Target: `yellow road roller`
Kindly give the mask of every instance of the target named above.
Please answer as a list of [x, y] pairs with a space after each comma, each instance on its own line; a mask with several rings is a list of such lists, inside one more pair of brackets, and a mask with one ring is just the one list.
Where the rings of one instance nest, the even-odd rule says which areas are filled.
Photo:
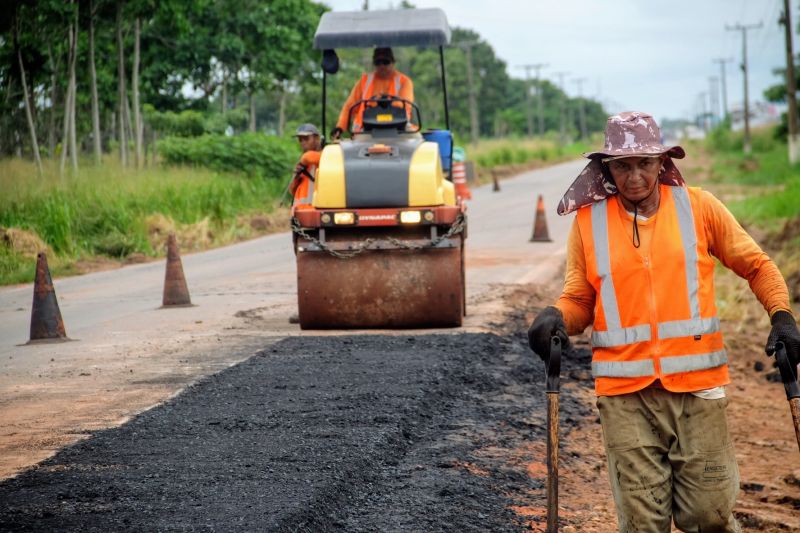
[[292, 224], [297, 265], [299, 320], [302, 329], [460, 327], [465, 311], [464, 246], [467, 225], [464, 205], [456, 197], [449, 170], [452, 151], [444, 66], [444, 48], [450, 41], [450, 29], [444, 12], [439, 9], [333, 12], [323, 14], [315, 36], [315, 48], [323, 50], [322, 99], [323, 133], [326, 129], [325, 121], [327, 76], [338, 71], [337, 47], [435, 46], [439, 47], [446, 129], [423, 131], [421, 113], [416, 103], [391, 95], [379, 95], [355, 103], [350, 109], [351, 114], [360, 107], [360, 127], [347, 139], [325, 145], [314, 180], [311, 208], [293, 209]]

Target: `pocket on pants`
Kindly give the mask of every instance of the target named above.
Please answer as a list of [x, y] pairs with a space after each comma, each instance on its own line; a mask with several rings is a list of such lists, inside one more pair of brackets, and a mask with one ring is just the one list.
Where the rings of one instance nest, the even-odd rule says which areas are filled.
[[628, 449], [639, 445], [639, 437], [638, 424], [632, 422], [636, 409], [632, 400], [617, 396], [612, 397], [604, 396], [598, 396], [596, 403], [600, 416], [605, 445], [608, 450]]
[[724, 455], [725, 451], [732, 447], [726, 417], [727, 398], [709, 400], [691, 396], [687, 396], [682, 419], [681, 438], [689, 449], [702, 453], [714, 453], [719, 452]]

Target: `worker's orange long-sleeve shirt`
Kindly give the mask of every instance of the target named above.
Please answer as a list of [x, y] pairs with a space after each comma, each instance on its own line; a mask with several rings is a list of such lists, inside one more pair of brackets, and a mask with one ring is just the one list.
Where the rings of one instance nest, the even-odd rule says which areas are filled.
[[[710, 253], [724, 265], [746, 280], [757, 298], [771, 316], [778, 310], [791, 311], [789, 294], [785, 281], [776, 265], [741, 226], [723, 204], [709, 192], [703, 190], [702, 215], [703, 223], [708, 239]], [[586, 277], [586, 263], [579, 226], [575, 220], [569, 234], [567, 248], [567, 262], [564, 289], [555, 306], [562, 312], [569, 335], [579, 334], [593, 323], [596, 293]], [[639, 219], [638, 223], [641, 246], [637, 249], [642, 256], [649, 255], [652, 232], [658, 212], [646, 220]], [[633, 215], [627, 212], [620, 201], [619, 205], [622, 215], [633, 224]]]
[[[344, 131], [348, 129], [349, 110], [355, 103], [364, 98], [362, 91], [362, 81], [360, 77], [355, 84], [347, 100], [343, 106], [338, 120], [336, 126]], [[393, 73], [392, 77], [384, 78], [374, 77], [372, 83], [374, 87], [372, 94], [374, 95], [394, 93], [393, 88], [395, 82]], [[397, 96], [409, 101], [414, 102], [414, 92], [412, 79], [398, 72], [401, 81], [399, 90]]]

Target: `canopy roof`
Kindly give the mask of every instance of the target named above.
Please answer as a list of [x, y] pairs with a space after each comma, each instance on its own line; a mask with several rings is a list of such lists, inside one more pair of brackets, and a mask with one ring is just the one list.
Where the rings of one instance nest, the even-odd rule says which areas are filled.
[[315, 49], [358, 48], [394, 46], [444, 46], [450, 42], [451, 32], [445, 13], [439, 8], [423, 9], [384, 10], [343, 12], [326, 12], [322, 16], [314, 38]]

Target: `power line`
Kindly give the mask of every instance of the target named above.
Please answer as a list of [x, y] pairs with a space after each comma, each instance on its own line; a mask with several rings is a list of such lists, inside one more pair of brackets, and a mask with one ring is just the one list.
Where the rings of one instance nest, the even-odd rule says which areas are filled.
[[579, 100], [579, 115], [581, 135], [581, 139], [586, 139], [588, 136], [587, 130], [583, 96], [582, 95], [582, 87], [587, 78], [583, 77], [581, 78], [573, 79], [572, 82], [576, 84]]
[[711, 61], [720, 65], [720, 81], [722, 96], [722, 118], [727, 120], [729, 111], [728, 110], [727, 87], [725, 64], [733, 61], [733, 58], [715, 58]]
[[465, 51], [467, 68], [468, 98], [469, 104], [471, 141], [474, 146], [479, 142], [479, 130], [477, 104], [474, 84], [472, 54], [472, 48], [480, 43], [477, 41], [469, 41], [465, 42], [454, 43], [454, 46], [458, 46]]
[[749, 121], [749, 106], [748, 83], [747, 37], [748, 30], [760, 29], [763, 25], [762, 21], [757, 24], [753, 24], [743, 25], [738, 23], [734, 26], [726, 26], [726, 31], [740, 31], [742, 38], [742, 59], [741, 68], [743, 72], [744, 86], [744, 132], [743, 147], [745, 155], [751, 153], [751, 145]]
[[540, 77], [541, 69], [547, 67], [549, 64], [541, 63], [532, 64], [518, 65], [517, 68], [521, 68], [525, 70], [526, 80], [526, 94], [528, 126], [528, 135], [533, 137], [533, 123], [532, 112], [530, 102], [530, 70], [536, 70], [537, 103], [538, 123], [538, 131], [539, 135], [543, 135], [544, 131], [542, 94], [542, 88], [540, 82]]

